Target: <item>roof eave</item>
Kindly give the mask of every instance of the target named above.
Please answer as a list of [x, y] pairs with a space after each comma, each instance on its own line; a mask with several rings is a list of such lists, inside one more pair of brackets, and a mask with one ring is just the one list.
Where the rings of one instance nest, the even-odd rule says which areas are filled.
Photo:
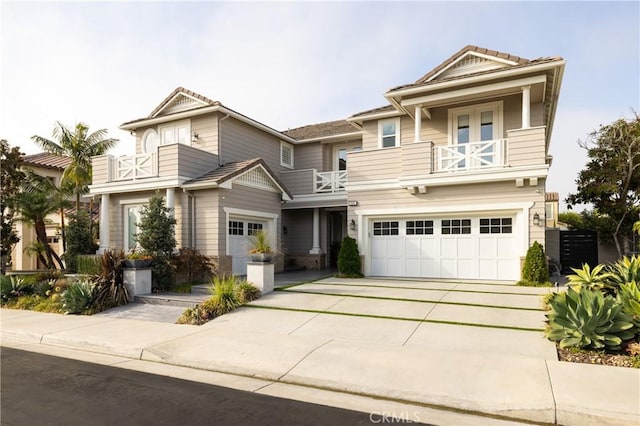
[[[298, 139], [296, 143], [300, 144], [316, 142], [330, 142], [340, 140], [347, 140], [356, 139], [361, 137], [361, 131], [357, 131], [355, 132], [345, 133], [327, 136], [320, 136], [311, 138], [303, 139]], [[350, 122], [350, 124], [354, 124]], [[356, 128], [356, 126], [353, 127]]]

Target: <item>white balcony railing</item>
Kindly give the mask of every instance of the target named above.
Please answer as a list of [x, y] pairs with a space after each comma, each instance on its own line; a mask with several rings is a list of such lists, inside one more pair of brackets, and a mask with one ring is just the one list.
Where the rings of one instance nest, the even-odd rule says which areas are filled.
[[157, 156], [154, 152], [150, 154], [140, 154], [129, 156], [116, 157], [111, 159], [111, 171], [110, 175], [114, 181], [123, 180], [132, 180], [136, 179], [154, 177], [158, 175], [157, 166]]
[[347, 182], [347, 172], [343, 170], [344, 171], [320, 172], [314, 172], [315, 178], [314, 188], [316, 193], [333, 193], [345, 191], [345, 186]]
[[434, 148], [435, 166], [434, 172], [459, 171], [473, 170], [500, 167], [504, 167], [505, 163], [507, 146], [507, 139], [499, 139], [495, 140], [445, 146], [438, 146]]

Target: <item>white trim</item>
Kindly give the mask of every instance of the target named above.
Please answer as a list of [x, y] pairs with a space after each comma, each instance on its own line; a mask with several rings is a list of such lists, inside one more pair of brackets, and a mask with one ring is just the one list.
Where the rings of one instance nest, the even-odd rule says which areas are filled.
[[[171, 145], [180, 143], [182, 143], [178, 141], [178, 129], [182, 128], [186, 128], [186, 141], [181, 144], [191, 146], [191, 119], [185, 119], [178, 121], [173, 121], [169, 124], [163, 125], [158, 125], [159, 146]], [[164, 141], [164, 132], [168, 130], [173, 130], [173, 141], [168, 143]]]
[[402, 107], [411, 106], [418, 104], [436, 104], [440, 102], [452, 103], [456, 98], [464, 98], [472, 95], [485, 94], [488, 92], [497, 92], [512, 89], [517, 90], [517, 93], [521, 93], [521, 87], [527, 85], [542, 84], [546, 83], [546, 75], [540, 75], [526, 78], [501, 82], [455, 90], [412, 98], [401, 100]]
[[132, 199], [119, 200], [119, 205], [123, 206], [124, 205], [134, 204], [138, 205], [139, 204], [141, 205], [149, 202], [149, 198], [134, 198]]
[[469, 56], [476, 56], [493, 62], [497, 62], [502, 63], [506, 65], [514, 66], [518, 64], [517, 62], [508, 60], [494, 56], [472, 51], [468, 51], [463, 54], [456, 59], [444, 68], [429, 78], [427, 81], [432, 81], [464, 59]]
[[414, 87], [389, 91], [385, 93], [385, 98], [406, 96], [423, 92], [433, 91], [463, 85], [465, 85], [515, 76], [562, 67], [566, 64], [566, 60], [559, 60], [546, 63], [533, 65], [513, 69], [511, 68], [506, 70], [470, 77], [457, 79], [429, 84], [425, 86]]
[[225, 214], [224, 233], [225, 231], [225, 254], [229, 256], [229, 241], [228, 224], [232, 217], [244, 220], [258, 219], [266, 222], [266, 230], [268, 237], [269, 235], [272, 247], [278, 247], [278, 242], [276, 230], [277, 230], [277, 221], [280, 215], [266, 212], [226, 207], [222, 207]]
[[495, 128], [492, 140], [503, 138], [503, 101], [496, 101], [487, 103], [477, 104], [461, 107], [448, 109], [448, 145], [454, 145], [458, 143], [454, 139], [454, 133], [457, 128], [454, 124], [454, 119], [461, 115], [469, 114], [469, 143], [480, 142], [480, 136], [476, 133], [479, 128], [480, 112], [491, 111], [495, 114], [494, 121]]
[[[390, 119], [382, 120], [378, 120], [378, 149], [386, 149], [399, 147], [401, 144], [400, 137], [401, 133], [400, 124], [401, 126], [400, 117]], [[395, 129], [394, 142], [394, 146], [390, 146], [386, 147], [383, 146], [383, 129], [384, 125], [389, 123], [393, 122]]]
[[[141, 139], [141, 151], [146, 154], [155, 153], [159, 150], [157, 149], [160, 145], [161, 144], [160, 137], [157, 131], [153, 128], [148, 128], [144, 133]], [[157, 139], [157, 146], [155, 150], [150, 152], [147, 148], [146, 144], [146, 140], [151, 134], [155, 134], [155, 135]]]
[[208, 104], [200, 99], [183, 92], [178, 92], [173, 96], [164, 104], [162, 108], [157, 111], [152, 117], [156, 117], [160, 115], [171, 103], [179, 97], [186, 97], [191, 99], [197, 102], [201, 106], [195, 106], [188, 109], [198, 108], [203, 106], [207, 106]]
[[[279, 150], [280, 158], [280, 165], [286, 168], [290, 169], [294, 169], [294, 145], [290, 143], [284, 141], [280, 141], [280, 152]], [[287, 163], [283, 161], [283, 149], [289, 149], [290, 151], [290, 163]]]
[[[123, 235], [122, 233], [124, 251], [126, 252], [132, 249], [134, 247], [129, 247], [129, 219], [128, 208], [136, 207], [140, 213], [144, 205], [134, 200], [128, 200], [128, 202], [120, 203], [121, 209], [121, 213], [123, 217]], [[139, 227], [137, 225], [135, 230], [139, 231]], [[148, 203], [148, 198], [144, 201]], [[136, 242], [135, 247], [139, 246]]]
[[297, 140], [297, 144], [301, 144], [315, 142], [320, 142], [329, 143], [342, 140], [348, 140], [361, 138], [363, 132], [359, 131], [354, 132], [338, 134], [337, 135], [314, 137], [315, 138], [301, 139]]
[[121, 181], [92, 185], [89, 186], [89, 193], [93, 195], [96, 194], [128, 192], [134, 192], [148, 190], [163, 189], [167, 187], [180, 187], [185, 182], [193, 178], [182, 176], [170, 176], [172, 177], [151, 178], [133, 181]]
[[295, 197], [282, 206], [282, 209], [300, 208], [300, 204], [304, 204], [304, 208], [311, 207], [341, 206], [345, 206], [347, 201], [347, 191], [336, 193], [323, 193], [299, 195], [293, 196]]
[[393, 111], [389, 111], [378, 113], [374, 113], [356, 116], [348, 118], [347, 121], [352, 122], [356, 122], [366, 120], [381, 119], [397, 117], [404, 115], [404, 113], [396, 110], [391, 110]]
[[346, 150], [347, 156], [351, 152], [361, 152], [362, 148], [361, 141], [360, 142], [344, 143], [343, 146], [339, 145], [334, 145], [332, 148], [332, 163], [333, 171], [339, 171], [339, 158], [338, 154], [342, 149]]
[[462, 212], [466, 213], [475, 212], [478, 214], [493, 213], [508, 211], [517, 211], [531, 208], [536, 203], [532, 202], [512, 202], [508, 203], [478, 204], [454, 205], [443, 205], [437, 206], [425, 205], [418, 207], [407, 207], [379, 209], [354, 209], [355, 215], [383, 217], [394, 217], [400, 215], [441, 214], [457, 213]]

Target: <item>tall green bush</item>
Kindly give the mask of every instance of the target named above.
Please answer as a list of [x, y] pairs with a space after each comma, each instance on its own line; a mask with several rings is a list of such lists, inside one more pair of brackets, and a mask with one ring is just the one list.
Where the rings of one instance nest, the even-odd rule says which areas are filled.
[[162, 290], [170, 288], [173, 283], [174, 272], [170, 262], [171, 257], [176, 249], [175, 230], [176, 220], [172, 214], [172, 210], [164, 205], [164, 198], [159, 192], [156, 192], [149, 200], [148, 205], [143, 208], [141, 214], [141, 219], [138, 225], [140, 232], [137, 236], [137, 241], [143, 250], [154, 258], [151, 266], [153, 271], [153, 283], [154, 287]]
[[543, 247], [539, 242], [534, 241], [533, 245], [528, 250], [526, 256], [522, 273], [522, 277], [523, 281], [539, 284], [547, 282], [549, 278], [549, 274], [547, 261]]
[[94, 242], [91, 231], [91, 218], [87, 212], [82, 210], [68, 216], [70, 218], [66, 233], [66, 250], [63, 256], [67, 271], [73, 273], [78, 272], [78, 263], [77, 256], [82, 255], [95, 254], [98, 247]]
[[338, 257], [338, 272], [340, 277], [362, 277], [361, 268], [361, 260], [356, 240], [346, 235], [342, 242], [340, 251]]

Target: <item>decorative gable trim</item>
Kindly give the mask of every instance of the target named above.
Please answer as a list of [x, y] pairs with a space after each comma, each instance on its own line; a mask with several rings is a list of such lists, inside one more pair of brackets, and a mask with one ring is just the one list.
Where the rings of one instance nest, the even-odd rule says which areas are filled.
[[259, 165], [233, 179], [226, 182], [219, 186], [224, 187], [227, 185], [236, 184], [246, 186], [277, 193], [281, 192], [281, 188], [278, 187], [268, 173]]
[[518, 65], [518, 63], [514, 61], [477, 52], [467, 52], [453, 61], [441, 70], [426, 80], [426, 82], [454, 77], [508, 67]]
[[171, 98], [160, 108], [153, 113], [151, 117], [153, 118], [162, 115], [166, 115], [198, 108], [211, 105], [195, 97], [185, 93], [181, 92], [176, 94]]

